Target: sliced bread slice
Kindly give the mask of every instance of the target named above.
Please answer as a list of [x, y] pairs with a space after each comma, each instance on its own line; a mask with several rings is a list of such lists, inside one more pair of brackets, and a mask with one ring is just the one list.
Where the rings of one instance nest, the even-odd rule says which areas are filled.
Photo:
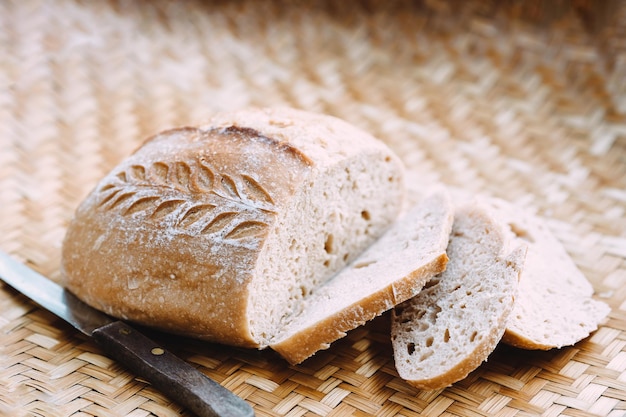
[[507, 320], [512, 309], [518, 285], [518, 278], [525, 254], [524, 246], [508, 253], [503, 229], [485, 209], [477, 204], [457, 209], [447, 251], [449, 260], [446, 271], [431, 280], [417, 296], [399, 305], [393, 310], [391, 333], [396, 368], [401, 378], [419, 389], [440, 389], [464, 378], [484, 361], [494, 349], [505, 331]]
[[413, 207], [385, 234], [353, 262], [315, 292], [307, 300], [303, 312], [288, 324], [269, 345], [292, 364], [300, 363], [319, 350], [328, 348], [332, 342], [344, 336], [346, 332], [359, 326], [415, 295], [430, 278], [444, 270], [447, 261], [446, 248], [449, 234], [452, 226], [454, 209], [448, 193], [438, 192], [428, 197]]
[[504, 200], [492, 198], [485, 201], [490, 205], [495, 217], [506, 226], [507, 234], [513, 245], [528, 245], [528, 251], [521, 277], [519, 293], [503, 339], [505, 343], [521, 348], [546, 350], [575, 344], [594, 331], [610, 311], [609, 305], [592, 298], [594, 291], [592, 286], [573, 261], [559, 240], [555, 237], [542, 219]]

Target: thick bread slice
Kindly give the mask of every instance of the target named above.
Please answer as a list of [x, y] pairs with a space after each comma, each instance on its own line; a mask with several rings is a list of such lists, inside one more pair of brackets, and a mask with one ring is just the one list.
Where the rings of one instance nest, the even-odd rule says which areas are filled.
[[546, 350], [574, 344], [586, 337], [595, 330], [610, 311], [609, 306], [592, 298], [594, 289], [567, 253], [564, 247], [539, 217], [532, 215], [504, 200], [493, 198], [483, 200], [491, 206], [495, 216], [507, 227], [508, 236], [514, 245], [528, 245], [528, 252], [520, 280], [520, 290], [502, 342], [521, 348]]
[[293, 364], [301, 362], [319, 350], [328, 348], [332, 342], [344, 336], [349, 331], [379, 315], [416, 294], [430, 278], [444, 270], [447, 260], [445, 251], [452, 224], [454, 211], [449, 195], [442, 192], [430, 196], [415, 206], [385, 234], [358, 258], [312, 294], [306, 301], [303, 313], [293, 319], [271, 343], [271, 347]]
[[504, 233], [500, 225], [480, 206], [474, 205], [461, 208], [457, 210], [447, 252], [450, 259], [446, 271], [431, 280], [417, 296], [396, 307], [393, 311], [391, 332], [396, 368], [401, 378], [420, 389], [437, 389], [445, 387], [465, 377], [483, 362], [494, 349], [504, 332], [517, 289], [518, 277], [526, 250], [522, 247], [508, 253]]
[[381, 236], [397, 217], [404, 192], [402, 164], [386, 145], [364, 132], [336, 118], [289, 109], [255, 109], [217, 115], [204, 126], [175, 129], [154, 136], [108, 174], [79, 207], [68, 228], [62, 251], [62, 269], [66, 286], [87, 303], [114, 316], [177, 333], [233, 345], [263, 348], [290, 317], [302, 311], [304, 301], [312, 291], [340, 270]]

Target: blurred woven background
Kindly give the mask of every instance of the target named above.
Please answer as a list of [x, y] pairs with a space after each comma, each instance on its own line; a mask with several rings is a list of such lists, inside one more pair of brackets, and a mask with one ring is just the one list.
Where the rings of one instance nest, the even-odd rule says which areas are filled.
[[[435, 392], [417, 391], [399, 379], [394, 369], [385, 317], [355, 331], [303, 365], [290, 367], [270, 352], [234, 350], [195, 341], [163, 338], [171, 349], [251, 403], [259, 415], [554, 416], [624, 416], [626, 412], [626, 2], [622, 1], [245, 1], [0, 1], [0, 248], [58, 281], [60, 244], [75, 207], [98, 180], [149, 135], [163, 129], [197, 122], [214, 112], [249, 106], [285, 105], [332, 114], [367, 130], [390, 144], [405, 160], [413, 183], [442, 182], [514, 201], [543, 217], [612, 310], [609, 320], [591, 337], [573, 347], [547, 352], [525, 352], [501, 346], [483, 366], [453, 387]], [[0, 416], [174, 416], [188, 413], [104, 356], [92, 342], [7, 287], [0, 284]]]

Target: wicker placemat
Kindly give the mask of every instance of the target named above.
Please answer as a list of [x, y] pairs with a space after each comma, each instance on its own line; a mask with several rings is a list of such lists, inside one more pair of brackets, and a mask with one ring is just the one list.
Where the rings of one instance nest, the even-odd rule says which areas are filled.
[[[502, 346], [476, 372], [450, 388], [432, 392], [414, 390], [399, 378], [394, 368], [385, 316], [355, 331], [300, 366], [291, 367], [272, 353], [231, 349], [196, 341], [160, 336], [169, 348], [253, 404], [258, 415], [548, 416], [624, 416], [626, 412], [626, 2], [622, 1], [442, 1], [282, 2], [264, 1], [182, 2], [18, 1], [0, 1], [0, 247], [56, 281], [59, 277], [59, 253], [65, 227], [78, 203], [103, 175], [149, 135], [163, 129], [199, 121], [214, 112], [252, 105], [285, 105], [332, 114], [360, 126], [389, 143], [409, 165], [411, 181], [429, 183], [438, 181], [511, 200], [542, 216], [595, 287], [598, 296], [613, 307], [609, 319], [593, 336], [572, 347], [546, 352], [528, 352]], [[107, 358], [94, 343], [5, 285], [0, 285], [0, 416], [172, 416], [189, 414]]]

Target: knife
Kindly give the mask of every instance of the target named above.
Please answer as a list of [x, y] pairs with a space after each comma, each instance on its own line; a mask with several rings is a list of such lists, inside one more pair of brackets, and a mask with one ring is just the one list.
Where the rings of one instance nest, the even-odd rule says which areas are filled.
[[94, 338], [109, 356], [124, 365], [138, 376], [148, 381], [172, 400], [184, 406], [199, 416], [240, 417], [255, 416], [252, 407], [242, 399], [205, 375], [191, 365], [166, 350], [158, 344], [124, 322], [115, 319], [89, 306], [61, 286], [46, 278], [0, 251], [0, 279], [35, 302], [68, 322], [85, 334]]

